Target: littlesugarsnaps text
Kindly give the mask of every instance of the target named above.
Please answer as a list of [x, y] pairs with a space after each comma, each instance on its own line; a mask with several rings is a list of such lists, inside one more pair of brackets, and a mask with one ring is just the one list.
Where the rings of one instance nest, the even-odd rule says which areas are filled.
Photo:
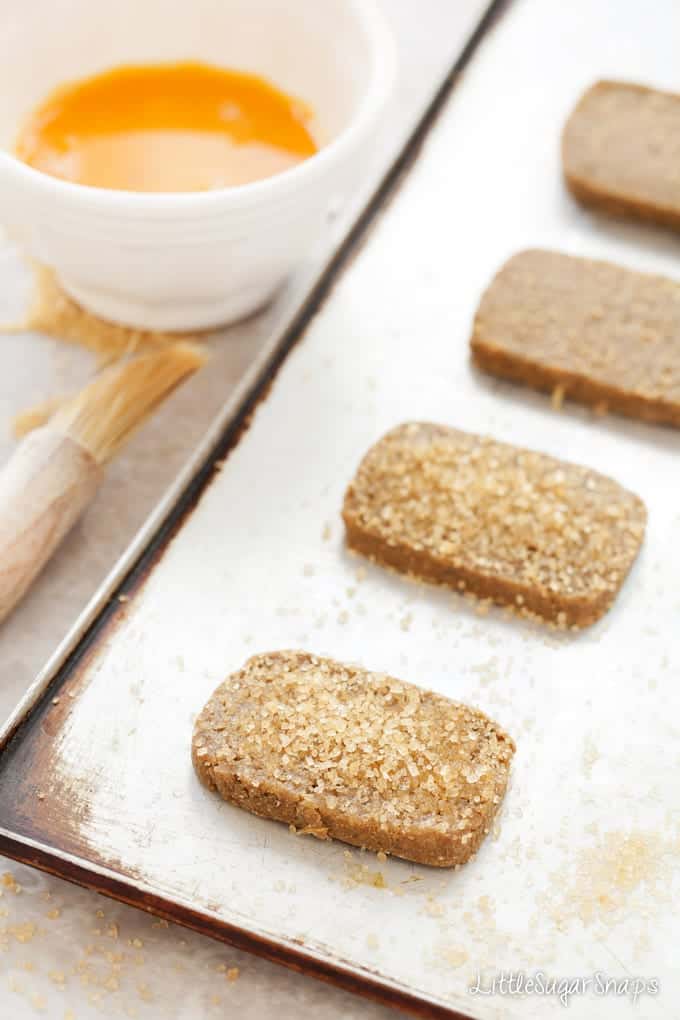
[[555, 976], [539, 970], [531, 973], [523, 971], [500, 971], [490, 974], [478, 973], [468, 988], [469, 995], [483, 997], [490, 996], [513, 997], [554, 997], [565, 1007], [569, 1006], [572, 998], [582, 996], [627, 998], [635, 1004], [642, 996], [658, 996], [660, 984], [658, 978], [636, 975], [610, 975], [599, 971], [587, 976]]

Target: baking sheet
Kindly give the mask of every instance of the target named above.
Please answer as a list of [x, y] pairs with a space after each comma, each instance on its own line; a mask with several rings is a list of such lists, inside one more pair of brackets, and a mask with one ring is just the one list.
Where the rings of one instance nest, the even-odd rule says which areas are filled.
[[[557, 995], [472, 994], [508, 971], [591, 982], [590, 990], [571, 994], [569, 1014], [580, 1019], [677, 1016], [680, 982], [677, 963], [680, 814], [675, 777], [680, 763], [678, 656], [680, 650], [678, 433], [612, 418], [601, 420], [571, 405], [558, 414], [544, 397], [476, 376], [466, 356], [470, 322], [479, 293], [498, 264], [515, 249], [531, 245], [551, 246], [678, 276], [677, 239], [652, 229], [616, 224], [576, 208], [562, 191], [558, 154], [559, 128], [580, 90], [600, 75], [628, 77], [676, 88], [676, 4], [657, 0], [653, 17], [632, 0], [611, 7], [582, 0], [521, 0], [509, 10], [466, 73], [402, 189], [282, 370], [254, 420], [157, 562], [63, 680], [56, 705], [50, 692], [0, 761], [0, 798], [6, 833], [51, 849], [66, 871], [83, 865], [104, 885], [111, 876], [186, 922], [228, 927], [308, 959], [410, 996], [412, 1009], [449, 1009], [487, 1020], [555, 1016], [564, 1008]], [[219, 680], [254, 651], [297, 646], [383, 670], [477, 705], [497, 719], [518, 741], [512, 782], [498, 826], [473, 862], [456, 873], [439, 872], [300, 837], [230, 807], [198, 786], [188, 755], [193, 718]], [[498, 436], [604, 470], [643, 496], [651, 514], [644, 550], [611, 614], [586, 633], [561, 635], [492, 612], [482, 617], [444, 592], [414, 585], [355, 560], [343, 550], [339, 512], [344, 488], [366, 446], [390, 426], [408, 418], [434, 420]], [[660, 984], [633, 1004], [625, 978]], [[619, 983], [600, 997], [597, 974]]]

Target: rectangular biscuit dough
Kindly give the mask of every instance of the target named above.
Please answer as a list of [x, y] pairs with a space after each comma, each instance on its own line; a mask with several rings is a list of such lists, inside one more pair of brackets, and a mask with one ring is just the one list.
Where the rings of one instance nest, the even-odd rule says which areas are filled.
[[496, 723], [478, 710], [397, 679], [301, 651], [279, 651], [255, 656], [216, 689], [196, 721], [192, 745], [193, 764], [202, 782], [230, 802], [263, 817], [288, 823], [300, 833], [339, 840], [441, 868], [463, 864], [475, 853], [488, 831], [505, 793], [515, 743]]
[[611, 213], [655, 222], [680, 229], [680, 95], [653, 89], [638, 84], [612, 81], [599, 81], [586, 91], [567, 120], [562, 138], [562, 161], [566, 184], [579, 201]]
[[567, 627], [583, 627], [597, 621], [612, 604], [637, 555], [644, 533], [647, 512], [641, 500], [609, 478], [589, 469], [491, 439], [439, 425], [414, 423], [397, 426], [368, 451], [347, 491], [343, 511], [348, 547], [377, 562], [420, 579], [452, 587]]
[[664, 277], [636, 272], [605, 261], [581, 258], [551, 251], [531, 250], [516, 254], [503, 265], [482, 296], [474, 321], [471, 348], [476, 366], [491, 374], [516, 381], [581, 403], [642, 420], [680, 426], [680, 284]]

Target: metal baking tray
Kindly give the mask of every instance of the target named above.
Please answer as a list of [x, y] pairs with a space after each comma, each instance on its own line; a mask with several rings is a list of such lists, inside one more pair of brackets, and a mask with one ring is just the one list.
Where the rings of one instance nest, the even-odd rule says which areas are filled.
[[[680, 996], [678, 897], [680, 810], [677, 785], [680, 716], [678, 594], [680, 515], [677, 474], [680, 433], [566, 407], [557, 413], [545, 397], [480, 377], [470, 368], [466, 342], [479, 293], [501, 261], [518, 248], [542, 244], [678, 276], [677, 241], [660, 231], [616, 223], [581, 211], [564, 194], [559, 169], [559, 130], [579, 91], [596, 77], [628, 77], [672, 86], [676, 67], [673, 0], [656, 0], [653, 19], [633, 0], [611, 7], [584, 0], [521, 0], [506, 11], [458, 82], [410, 170], [333, 286], [293, 350], [299, 328], [270, 352], [248, 389], [223, 417], [221, 437], [175, 501], [161, 509], [8, 724], [0, 757], [0, 851], [237, 945], [420, 1015], [515, 1020], [561, 1014], [560, 982], [577, 1019], [672, 1016]], [[511, 784], [498, 824], [473, 862], [456, 872], [437, 871], [301, 837], [225, 804], [198, 785], [188, 756], [193, 719], [216, 684], [255, 651], [302, 647], [397, 675], [481, 707], [508, 729], [518, 744]], [[492, 612], [482, 616], [444, 591], [418, 586], [353, 559], [344, 551], [339, 511], [345, 486], [367, 446], [393, 424], [420, 418], [489, 433], [603, 470], [642, 495], [651, 513], [644, 550], [611, 613], [581, 634], [560, 634]], [[537, 975], [556, 994], [509, 993], [508, 974]]]

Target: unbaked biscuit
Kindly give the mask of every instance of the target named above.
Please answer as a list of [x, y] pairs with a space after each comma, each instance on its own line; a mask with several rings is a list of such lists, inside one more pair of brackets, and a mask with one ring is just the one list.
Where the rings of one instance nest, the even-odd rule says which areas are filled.
[[557, 404], [565, 397], [604, 411], [611, 411], [642, 420], [680, 426], [680, 284], [661, 276], [636, 272], [605, 261], [576, 257], [552, 251], [530, 250], [515, 254], [499, 271], [482, 296], [474, 321], [471, 348], [474, 361], [485, 372], [553, 393]]
[[505, 793], [514, 744], [510, 737], [483, 713], [395, 678], [298, 651], [283, 651], [255, 656], [217, 688], [196, 721], [192, 745], [193, 763], [202, 782], [225, 799], [255, 814], [288, 823], [301, 832], [390, 853], [416, 862], [442, 867], [461, 865], [475, 853], [489, 829]]
[[348, 547], [379, 563], [424, 580], [449, 586], [564, 626], [584, 627], [596, 621], [610, 607], [637, 555], [645, 531], [646, 513], [643, 501], [609, 478], [590, 469], [491, 439], [439, 425], [414, 423], [397, 426], [368, 451], [347, 491], [343, 511]]
[[680, 95], [626, 82], [600, 81], [587, 90], [568, 119], [563, 133], [562, 150], [563, 168], [567, 185], [578, 200], [612, 213], [656, 222], [676, 228], [680, 227]]

